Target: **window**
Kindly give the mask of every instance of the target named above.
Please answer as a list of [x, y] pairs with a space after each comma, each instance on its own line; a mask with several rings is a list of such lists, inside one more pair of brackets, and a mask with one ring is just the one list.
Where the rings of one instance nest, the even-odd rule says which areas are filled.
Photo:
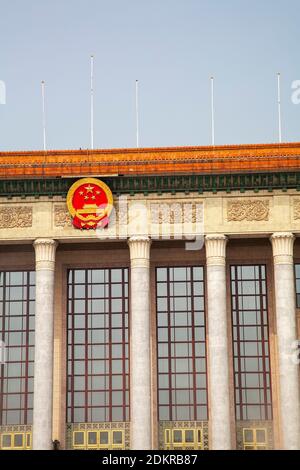
[[[68, 275], [68, 382], [67, 405], [67, 423], [79, 423], [125, 421], [129, 421], [129, 350], [128, 327], [128, 269], [124, 268], [112, 269], [89, 269], [69, 270]], [[87, 439], [92, 440], [96, 436], [90, 435]]]
[[254, 266], [231, 266], [231, 287], [232, 309], [233, 344], [236, 420], [272, 420], [272, 414], [271, 377], [270, 368], [269, 345], [266, 268], [263, 264]]
[[119, 430], [113, 430], [109, 429], [105, 430], [100, 430], [96, 429], [92, 431], [86, 430], [84, 429], [79, 431], [77, 430], [73, 432], [73, 437], [72, 448], [82, 450], [90, 449], [107, 450], [121, 450], [125, 449], [125, 432], [123, 429]]
[[[5, 364], [0, 365], [1, 370], [0, 381], [0, 426], [32, 424], [33, 399], [33, 375], [34, 353], [34, 325], [35, 283], [35, 273], [30, 271], [7, 272], [0, 272], [0, 339], [5, 345]], [[16, 441], [10, 445], [14, 447], [21, 447], [21, 434], [11, 437]], [[1, 446], [5, 447], [10, 439], [9, 435], [4, 435]]]
[[165, 429], [164, 441], [165, 449], [170, 450], [177, 450], [192, 449], [203, 450], [203, 443], [202, 430], [201, 428], [191, 429], [181, 429], [172, 428], [168, 429]]
[[204, 301], [204, 288], [203, 267], [161, 267], [156, 269], [157, 336], [158, 362], [158, 395], [159, 421], [185, 421], [207, 420], [207, 385], [206, 362], [206, 341]]
[[295, 271], [296, 289], [296, 307], [299, 308], [300, 308], [300, 264], [295, 264]]
[[243, 430], [243, 440], [244, 450], [268, 450], [267, 435], [267, 430], [263, 428], [257, 428], [259, 429], [251, 428], [249, 429], [245, 428]]

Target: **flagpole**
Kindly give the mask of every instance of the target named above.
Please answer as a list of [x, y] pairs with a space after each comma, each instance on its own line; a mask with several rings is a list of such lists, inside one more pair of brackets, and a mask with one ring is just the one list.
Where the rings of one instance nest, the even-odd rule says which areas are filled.
[[139, 110], [138, 93], [138, 80], [136, 80], [135, 85], [135, 96], [136, 114], [136, 147], [139, 148]]
[[94, 83], [93, 85], [94, 77], [94, 57], [95, 56], [91, 55], [90, 60], [90, 100], [91, 112], [90, 121], [91, 127], [90, 131], [91, 147], [92, 151], [94, 148]]
[[45, 102], [45, 81], [43, 81], [41, 82], [42, 100], [42, 111], [43, 129], [43, 146], [45, 152], [46, 150], [46, 121]]
[[210, 82], [211, 80], [211, 136], [212, 144], [214, 147], [215, 143], [215, 129], [214, 110], [214, 77], [211, 77]]
[[282, 125], [281, 106], [281, 76], [279, 72], [277, 75], [277, 82], [278, 100], [278, 131], [279, 143], [283, 142], [282, 141]]

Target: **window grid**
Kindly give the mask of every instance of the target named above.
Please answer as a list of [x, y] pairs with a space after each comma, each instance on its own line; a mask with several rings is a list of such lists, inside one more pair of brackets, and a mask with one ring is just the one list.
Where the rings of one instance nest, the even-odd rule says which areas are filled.
[[267, 293], [266, 278], [266, 269], [265, 265], [245, 266], [236, 266], [231, 266], [231, 288], [232, 310], [233, 345], [235, 389], [236, 420], [272, 420], [271, 373], [270, 368]]
[[72, 447], [75, 449], [80, 449], [85, 450], [89, 449], [108, 450], [125, 450], [125, 432], [123, 429], [117, 430], [102, 430], [94, 429], [92, 430], [87, 430], [73, 431], [73, 438]]
[[164, 441], [166, 450], [189, 450], [192, 448], [196, 450], [203, 450], [203, 433], [201, 428], [190, 429], [172, 428], [166, 428], [164, 434]]
[[243, 431], [243, 442], [244, 450], [267, 450], [268, 448], [267, 435], [267, 429], [263, 428], [244, 428]]
[[206, 330], [204, 304], [204, 272], [203, 267], [197, 266], [189, 267], [162, 267], [156, 268], [157, 339], [158, 375], [158, 397], [159, 421], [175, 421], [185, 420], [189, 421], [206, 420], [208, 415], [207, 404]]
[[0, 426], [16, 424], [21, 425], [32, 424], [33, 402], [33, 376], [34, 354], [34, 321], [35, 275], [34, 271], [8, 271], [0, 273], [0, 339], [5, 345], [5, 364], [1, 364], [0, 389]]
[[31, 431], [29, 432], [3, 432], [0, 436], [0, 450], [30, 450], [32, 445], [32, 435]]
[[69, 270], [68, 275], [68, 382], [67, 405], [67, 422], [76, 423], [125, 421], [129, 421], [129, 368], [128, 313], [128, 268], [112, 268], [110, 269], [81, 269]]

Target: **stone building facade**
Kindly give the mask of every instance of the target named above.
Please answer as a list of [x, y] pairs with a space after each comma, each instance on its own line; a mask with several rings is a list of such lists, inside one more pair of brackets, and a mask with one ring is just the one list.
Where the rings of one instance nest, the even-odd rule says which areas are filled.
[[[65, 449], [300, 449], [299, 342], [300, 333], [300, 144], [94, 151], [0, 153], [0, 327], [2, 346], [0, 389], [0, 449], [50, 449], [55, 445]], [[66, 202], [68, 192], [73, 183], [89, 176], [105, 182], [113, 193], [113, 209], [108, 227], [88, 230], [74, 227]]]

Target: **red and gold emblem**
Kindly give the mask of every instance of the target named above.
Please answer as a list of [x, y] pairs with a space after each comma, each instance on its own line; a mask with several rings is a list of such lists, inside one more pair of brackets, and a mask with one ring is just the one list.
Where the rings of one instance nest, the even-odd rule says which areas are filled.
[[106, 227], [109, 221], [109, 216], [113, 207], [113, 196], [109, 187], [103, 182], [95, 178], [83, 178], [74, 183], [69, 190], [67, 196], [67, 207], [73, 219], [73, 223], [74, 227], [82, 229], [94, 229], [98, 227]]

